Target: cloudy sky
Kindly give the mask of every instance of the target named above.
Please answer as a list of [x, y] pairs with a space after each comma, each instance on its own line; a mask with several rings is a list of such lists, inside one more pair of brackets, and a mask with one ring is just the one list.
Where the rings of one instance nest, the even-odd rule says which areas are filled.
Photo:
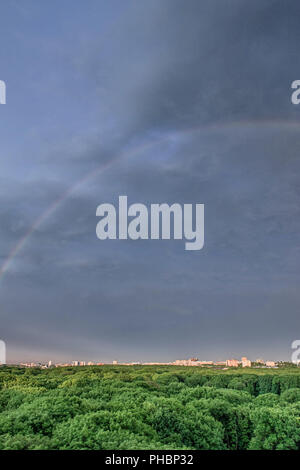
[[[7, 105], [0, 105], [0, 337], [7, 342], [8, 360], [93, 360], [97, 361], [172, 360], [193, 356], [214, 360], [246, 355], [252, 358], [291, 359], [291, 341], [300, 338], [299, 304], [300, 160], [300, 107], [291, 104], [291, 81], [300, 79], [299, 28], [300, 5], [296, 1], [233, 0], [69, 0], [1, 0], [0, 77], [7, 84]], [[130, 203], [205, 203], [205, 245], [202, 251], [184, 251], [184, 241], [130, 240], [101, 240], [96, 239], [96, 206], [107, 201], [117, 205], [118, 195], [127, 195]]]

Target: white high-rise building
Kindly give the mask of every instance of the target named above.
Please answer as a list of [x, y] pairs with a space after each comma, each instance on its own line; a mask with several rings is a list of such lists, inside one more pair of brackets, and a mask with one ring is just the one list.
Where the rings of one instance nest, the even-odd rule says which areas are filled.
[[242, 357], [241, 359], [242, 367], [251, 367], [251, 361], [246, 358], [248, 357]]

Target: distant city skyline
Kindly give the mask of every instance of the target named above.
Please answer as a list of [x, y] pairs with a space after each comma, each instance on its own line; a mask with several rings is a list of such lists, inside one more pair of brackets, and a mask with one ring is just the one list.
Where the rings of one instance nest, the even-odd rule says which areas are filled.
[[[109, 362], [90, 361], [74, 360], [70, 362], [54, 362], [50, 360], [46, 362], [33, 361], [25, 362], [8, 363], [7, 365], [14, 365], [22, 367], [36, 368], [69, 367], [102, 366], [109, 365], [132, 366], [138, 365], [145, 366], [173, 366], [196, 367], [216, 367], [224, 370], [226, 369], [242, 367], [243, 368], [277, 368], [282, 362], [286, 363], [286, 361], [280, 361], [266, 360], [259, 358], [253, 361], [250, 360], [245, 356], [240, 359], [235, 359], [233, 358], [220, 361], [205, 360], [201, 360], [197, 358], [179, 359], [169, 362], [144, 362], [140, 361], [124, 362], [120, 362], [116, 360]], [[299, 366], [300, 361], [295, 365]]]
[[55, 365], [59, 364], [78, 365], [94, 365], [117, 364], [121, 365], [124, 364], [144, 364], [142, 365], [158, 364], [192, 365], [196, 364], [207, 365], [213, 364], [218, 365], [224, 364], [228, 366], [235, 366], [242, 363], [243, 367], [251, 366], [251, 363], [265, 364], [272, 362], [292, 362], [291, 360], [287, 361], [271, 358], [264, 359], [260, 357], [256, 357], [256, 359], [250, 359], [246, 356], [239, 356], [240, 358], [230, 356], [230, 358], [213, 360], [214, 359], [201, 359], [197, 357], [193, 357], [188, 359], [176, 359], [169, 361], [142, 361], [137, 359], [130, 361], [122, 361], [122, 359], [115, 359], [103, 361], [99, 359], [95, 360], [91, 360], [73, 359], [68, 361], [47, 359], [46, 361], [37, 359], [25, 360], [7, 361], [7, 364], [44, 364]]

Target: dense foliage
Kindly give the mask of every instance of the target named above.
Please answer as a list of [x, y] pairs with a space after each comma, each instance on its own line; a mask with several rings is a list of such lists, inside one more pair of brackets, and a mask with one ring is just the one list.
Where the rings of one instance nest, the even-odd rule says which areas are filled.
[[194, 367], [118, 366], [53, 368], [44, 370], [4, 367], [0, 369], [0, 449], [212, 449], [300, 449], [300, 369], [284, 368], [273, 370], [217, 370]]

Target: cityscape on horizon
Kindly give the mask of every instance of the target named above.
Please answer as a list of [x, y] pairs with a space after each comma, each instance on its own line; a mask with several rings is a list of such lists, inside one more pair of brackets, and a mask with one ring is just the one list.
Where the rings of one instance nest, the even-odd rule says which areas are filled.
[[25, 367], [33, 367], [49, 368], [53, 367], [88, 366], [118, 365], [123, 366], [133, 366], [137, 365], [148, 366], [186, 366], [211, 367], [213, 366], [222, 368], [223, 370], [232, 367], [249, 367], [260, 368], [264, 367], [269, 368], [275, 368], [282, 364], [290, 364], [299, 365], [300, 362], [294, 363], [287, 361], [282, 361], [266, 360], [259, 358], [253, 361], [249, 360], [245, 355], [240, 360], [233, 358], [218, 361], [206, 360], [200, 360], [195, 357], [187, 359], [178, 359], [172, 362], [145, 362], [141, 361], [125, 362], [120, 362], [116, 360], [109, 362], [83, 361], [75, 360], [68, 362], [55, 362], [51, 360], [44, 362], [35, 361], [31, 362], [8, 362], [6, 365]]

